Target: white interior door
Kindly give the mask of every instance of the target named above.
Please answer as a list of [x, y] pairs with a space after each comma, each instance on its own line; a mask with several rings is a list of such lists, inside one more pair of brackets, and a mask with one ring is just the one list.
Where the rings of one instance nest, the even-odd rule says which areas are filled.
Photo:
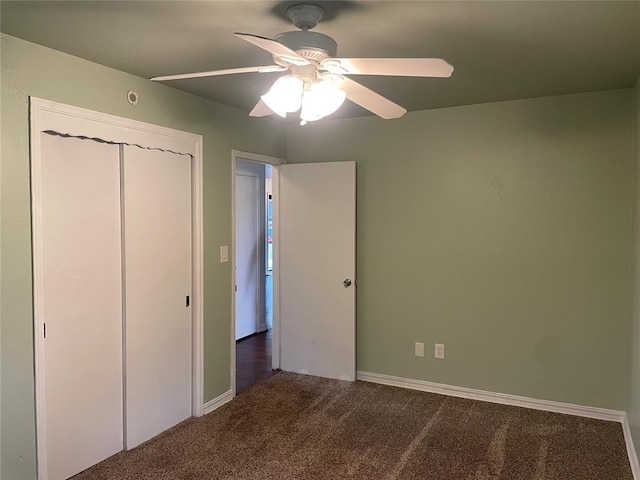
[[281, 366], [283, 370], [355, 381], [355, 162], [284, 165], [280, 167], [280, 287], [281, 349]]
[[236, 293], [235, 297], [236, 311], [236, 329], [235, 336], [236, 340], [243, 338], [256, 332], [259, 323], [260, 309], [260, 299], [259, 290], [260, 280], [259, 275], [261, 270], [259, 263], [261, 257], [259, 249], [260, 216], [259, 211], [259, 175], [254, 172], [238, 170], [235, 175], [236, 183], [236, 227], [235, 244], [236, 266]]
[[38, 205], [41, 229], [39, 233], [42, 301], [40, 308], [45, 323], [44, 358], [45, 362], [46, 466], [49, 479], [66, 479], [123, 449], [121, 244], [119, 146], [72, 138], [64, 138], [41, 133], [40, 200]]
[[191, 156], [125, 146], [123, 159], [124, 173], [125, 305], [126, 419], [126, 448], [130, 449], [185, 419], [191, 415], [191, 373], [192, 365], [191, 306], [186, 302], [191, 293]]

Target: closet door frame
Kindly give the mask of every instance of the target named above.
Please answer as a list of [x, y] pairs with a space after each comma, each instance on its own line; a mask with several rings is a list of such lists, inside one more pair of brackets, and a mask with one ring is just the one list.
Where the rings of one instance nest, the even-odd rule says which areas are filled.
[[203, 305], [203, 241], [202, 136], [190, 133], [54, 102], [30, 96], [31, 198], [32, 222], [34, 348], [35, 372], [36, 442], [38, 480], [48, 480], [47, 465], [45, 390], [45, 349], [43, 311], [42, 229], [41, 208], [41, 171], [42, 153], [40, 140], [42, 132], [51, 130], [61, 134], [103, 139], [110, 142], [132, 144], [190, 154], [192, 158], [192, 361], [192, 416], [203, 416]]

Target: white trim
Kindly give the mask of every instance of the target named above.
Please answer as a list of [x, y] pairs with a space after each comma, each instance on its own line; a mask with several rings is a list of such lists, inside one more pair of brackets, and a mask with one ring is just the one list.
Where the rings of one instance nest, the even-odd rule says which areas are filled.
[[204, 409], [203, 411], [205, 415], [210, 413], [225, 404], [231, 401], [234, 397], [233, 393], [231, 389], [209, 401], [204, 404]]
[[38, 103], [34, 98], [31, 103], [30, 128], [31, 165], [31, 197], [32, 229], [33, 282], [34, 338], [35, 376], [36, 429], [37, 476], [39, 480], [48, 479], [48, 473], [46, 457], [47, 446], [46, 439], [46, 424], [45, 419], [46, 391], [44, 377], [45, 369], [44, 340], [43, 335], [44, 323], [42, 319], [43, 311], [43, 279], [44, 275], [42, 262], [37, 259], [42, 258], [42, 250], [41, 187], [40, 173], [41, 169], [41, 133]]
[[285, 164], [287, 160], [267, 155], [259, 154], [232, 149], [232, 157], [264, 164], [268, 164], [274, 166]]
[[101, 138], [110, 141], [155, 147], [192, 155], [193, 235], [193, 301], [192, 398], [192, 415], [200, 417], [203, 413], [203, 295], [204, 291], [203, 272], [204, 261], [203, 250], [203, 216], [202, 211], [203, 195], [202, 180], [203, 172], [202, 159], [203, 155], [202, 136], [133, 120], [30, 97], [30, 126], [33, 264], [34, 343], [36, 411], [36, 447], [38, 480], [46, 480], [48, 476], [46, 461], [47, 446], [46, 441], [45, 356], [44, 341], [42, 333], [44, 328], [42, 299], [43, 279], [42, 262], [41, 193], [40, 189], [41, 155], [40, 132], [51, 130], [66, 134]]
[[359, 380], [445, 395], [469, 399], [546, 411], [604, 420], [622, 422], [625, 416], [625, 412], [595, 407], [584, 406], [545, 400], [534, 399], [526, 397], [454, 386], [375, 373], [358, 371], [356, 377]]
[[630, 464], [633, 475], [634, 480], [640, 480], [640, 467], [636, 451], [634, 445], [629, 423], [628, 421], [627, 414], [625, 414], [622, 422], [622, 426], [628, 454]]
[[154, 147], [195, 156], [198, 154], [198, 142], [202, 140], [201, 135], [191, 133], [125, 118], [50, 101], [34, 97], [30, 97], [32, 107], [36, 107], [38, 111], [38, 127], [40, 131], [53, 130], [59, 133], [77, 136], [97, 137], [117, 143], [135, 144]]
[[235, 256], [236, 203], [235, 180], [237, 159], [247, 160], [272, 165], [272, 188], [273, 202], [272, 206], [273, 216], [273, 318], [272, 345], [272, 369], [278, 369], [280, 364], [280, 329], [279, 314], [280, 310], [279, 299], [279, 260], [278, 199], [277, 194], [278, 166], [286, 163], [285, 159], [231, 149], [231, 215], [232, 219], [231, 232], [231, 244], [232, 252], [230, 256], [231, 268], [231, 318], [230, 341], [230, 381], [232, 396], [236, 396], [236, 358], [235, 319], [236, 315], [235, 306], [236, 263]]
[[272, 168], [272, 252], [273, 256], [272, 275], [273, 315], [272, 330], [272, 369], [276, 370], [281, 368], [281, 329], [280, 312], [281, 310], [280, 281], [280, 197], [279, 178], [280, 174], [279, 168]]
[[192, 205], [193, 237], [192, 242], [194, 267], [192, 271], [193, 306], [192, 351], [193, 358], [192, 363], [192, 415], [198, 417], [203, 415], [204, 393], [204, 293], [204, 228], [203, 205], [203, 137], [198, 134], [196, 141], [192, 172]]

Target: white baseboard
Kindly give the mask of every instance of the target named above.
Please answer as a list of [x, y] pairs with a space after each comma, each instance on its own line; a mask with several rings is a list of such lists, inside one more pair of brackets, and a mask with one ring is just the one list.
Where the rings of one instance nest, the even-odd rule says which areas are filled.
[[205, 415], [215, 410], [233, 399], [233, 395], [232, 390], [229, 390], [209, 401], [204, 404], [203, 412]]
[[633, 474], [634, 480], [640, 480], [640, 467], [636, 451], [634, 447], [633, 439], [631, 434], [630, 427], [628, 421], [627, 415], [625, 413], [622, 423], [623, 430], [625, 439], [630, 463]]
[[622, 423], [625, 416], [625, 412], [594, 407], [583, 406], [552, 401], [535, 399], [519, 396], [492, 392], [425, 381], [392, 376], [382, 374], [358, 371], [356, 378], [359, 380], [417, 390], [433, 393], [489, 402], [572, 415], [618, 422]]
[[626, 413], [619, 411], [538, 399], [454, 386], [369, 372], [358, 371], [356, 377], [359, 380], [439, 394], [469, 399], [559, 413], [604, 420], [613, 421], [621, 423], [634, 480], [640, 480], [640, 469]]

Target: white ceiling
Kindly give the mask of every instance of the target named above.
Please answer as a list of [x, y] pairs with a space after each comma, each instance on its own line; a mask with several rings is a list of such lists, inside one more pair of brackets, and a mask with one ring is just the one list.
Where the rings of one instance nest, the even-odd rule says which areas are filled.
[[[451, 79], [385, 77], [352, 77], [411, 111], [516, 99], [632, 87], [640, 75], [640, 1], [531, 1], [440, 1], [314, 1], [325, 8], [326, 16], [315, 30], [332, 36], [338, 43], [338, 55], [345, 57], [442, 57], [456, 68]], [[233, 36], [236, 31], [271, 37], [294, 28], [286, 16], [286, 6], [302, 2], [244, 1], [0, 1], [0, 31], [142, 77], [267, 64], [273, 63], [267, 53]], [[248, 112], [278, 75], [271, 73], [172, 81], [171, 86]], [[352, 104], [339, 110], [340, 117], [368, 114]]]

